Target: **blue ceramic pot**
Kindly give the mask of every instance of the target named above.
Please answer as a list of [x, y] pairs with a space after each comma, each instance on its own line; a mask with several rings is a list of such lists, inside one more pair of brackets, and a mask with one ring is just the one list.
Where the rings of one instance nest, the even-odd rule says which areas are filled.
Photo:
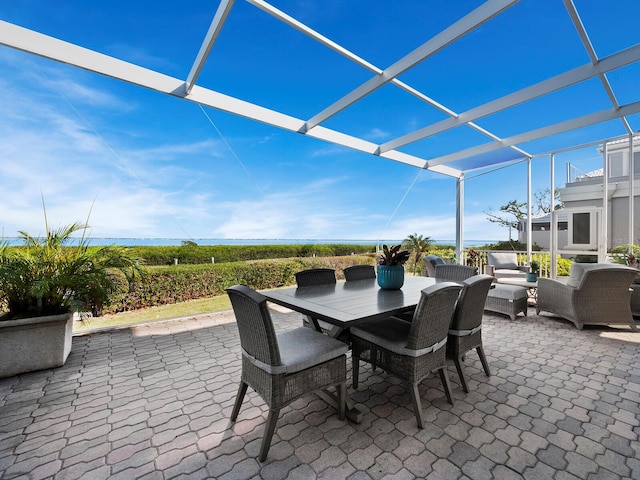
[[399, 289], [403, 286], [404, 280], [404, 269], [403, 265], [397, 266], [377, 265], [377, 282], [381, 289]]
[[531, 273], [526, 273], [526, 281], [529, 282], [536, 282], [537, 280], [537, 275], [538, 274], [534, 273], [529, 272]]

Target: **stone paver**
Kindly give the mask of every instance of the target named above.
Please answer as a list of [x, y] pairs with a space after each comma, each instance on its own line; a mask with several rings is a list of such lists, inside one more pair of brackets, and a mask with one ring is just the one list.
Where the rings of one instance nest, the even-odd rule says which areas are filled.
[[[535, 315], [531, 308], [528, 316], [512, 321], [500, 315], [485, 315], [483, 330], [485, 349], [493, 375], [487, 379], [475, 352], [467, 354], [464, 365], [471, 391], [463, 393], [453, 366], [449, 370], [455, 405], [447, 404], [438, 376], [429, 377], [420, 385], [426, 429], [417, 429], [408, 392], [401, 382], [379, 370], [362, 365], [359, 391], [347, 390], [364, 416], [360, 424], [339, 420], [332, 409], [312, 394], [282, 410], [266, 463], [257, 462], [267, 409], [261, 398], [249, 389], [236, 424], [229, 422], [241, 370], [240, 343], [231, 311], [126, 328], [74, 337], [73, 349], [65, 367], [0, 380], [0, 480], [19, 478], [201, 479], [208, 478], [304, 479], [312, 478], [389, 479], [437, 478], [468, 479], [516, 478], [523, 479], [615, 479], [640, 478], [640, 334], [623, 329], [586, 327], [582, 332], [564, 320]], [[278, 332], [301, 325], [301, 315], [274, 306], [273, 316]]]

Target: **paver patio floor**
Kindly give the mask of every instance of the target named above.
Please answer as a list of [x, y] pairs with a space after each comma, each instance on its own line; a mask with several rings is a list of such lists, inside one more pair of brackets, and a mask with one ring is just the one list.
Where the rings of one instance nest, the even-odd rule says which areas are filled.
[[[290, 479], [326, 478], [379, 479], [443, 478], [486, 479], [640, 479], [640, 333], [604, 327], [579, 329], [560, 319], [535, 315], [531, 307], [528, 315], [512, 322], [506, 316], [485, 314], [483, 330], [485, 349], [493, 375], [487, 378], [474, 351], [465, 362], [471, 393], [463, 393], [452, 365], [449, 370], [456, 405], [447, 404], [437, 375], [424, 381], [421, 387], [426, 428], [418, 430], [406, 389], [397, 379], [364, 366], [359, 390], [347, 389], [364, 415], [361, 424], [338, 420], [334, 410], [312, 394], [282, 410], [266, 463], [256, 461], [267, 411], [261, 399], [249, 389], [235, 426], [229, 420], [241, 370], [239, 339], [231, 311], [75, 337], [66, 366], [0, 380], [0, 478], [111, 479], [235, 478]], [[302, 315], [275, 307], [272, 312], [278, 331], [300, 326]]]

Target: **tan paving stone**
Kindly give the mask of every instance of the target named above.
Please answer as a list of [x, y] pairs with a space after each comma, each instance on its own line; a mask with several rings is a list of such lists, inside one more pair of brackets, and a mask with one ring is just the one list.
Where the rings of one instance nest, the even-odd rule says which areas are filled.
[[[438, 376], [428, 377], [420, 387], [427, 428], [418, 430], [405, 385], [391, 375], [364, 367], [358, 392], [349, 390], [364, 418], [359, 425], [339, 420], [332, 409], [314, 396], [303, 397], [282, 411], [267, 462], [257, 462], [267, 409], [261, 398], [249, 389], [236, 424], [229, 423], [241, 368], [237, 330], [228, 313], [77, 337], [66, 367], [0, 381], [0, 479], [21, 477], [157, 479], [240, 478], [438, 478], [615, 479], [640, 477], [640, 406], [635, 388], [640, 385], [638, 344], [601, 337], [597, 328], [578, 331], [565, 321], [539, 317], [513, 322], [499, 316], [486, 316], [483, 334], [493, 375], [487, 379], [474, 353], [464, 364], [472, 392], [465, 395], [452, 368], [450, 373], [456, 405], [447, 404]], [[275, 311], [276, 328], [280, 331], [299, 325], [299, 315]]]

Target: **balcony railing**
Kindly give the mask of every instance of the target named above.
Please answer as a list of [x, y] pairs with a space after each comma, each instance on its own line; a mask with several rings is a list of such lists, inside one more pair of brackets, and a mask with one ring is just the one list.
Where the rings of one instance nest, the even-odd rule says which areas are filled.
[[[462, 264], [473, 266], [477, 268], [479, 273], [484, 273], [487, 262], [487, 253], [504, 253], [504, 250], [485, 250], [465, 249], [462, 253]], [[547, 252], [532, 252], [531, 261], [537, 261], [540, 267], [538, 274], [543, 277], [550, 277], [550, 254]], [[518, 265], [530, 265], [526, 251], [509, 251], [512, 253], [516, 253]]]

